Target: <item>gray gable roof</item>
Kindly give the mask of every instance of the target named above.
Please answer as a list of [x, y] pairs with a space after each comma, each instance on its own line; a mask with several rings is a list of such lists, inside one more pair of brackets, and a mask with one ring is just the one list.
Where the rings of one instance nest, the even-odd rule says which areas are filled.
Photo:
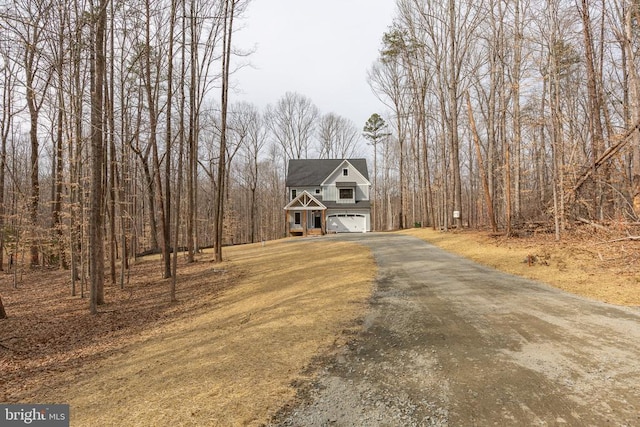
[[358, 170], [367, 180], [369, 179], [366, 159], [290, 159], [288, 166], [288, 172], [286, 182], [286, 187], [305, 187], [320, 186], [322, 182], [346, 160]]

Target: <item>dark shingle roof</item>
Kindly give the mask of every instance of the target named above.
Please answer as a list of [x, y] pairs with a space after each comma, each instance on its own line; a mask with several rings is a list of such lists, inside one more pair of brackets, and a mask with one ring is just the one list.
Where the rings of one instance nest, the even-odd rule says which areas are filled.
[[[286, 187], [304, 187], [319, 186], [334, 170], [340, 166], [345, 159], [290, 159], [288, 166], [288, 172], [286, 182]], [[369, 179], [366, 159], [347, 159], [367, 180]]]

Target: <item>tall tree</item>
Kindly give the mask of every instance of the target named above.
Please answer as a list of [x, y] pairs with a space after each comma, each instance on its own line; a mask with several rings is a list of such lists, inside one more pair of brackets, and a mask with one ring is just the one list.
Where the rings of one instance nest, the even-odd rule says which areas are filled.
[[257, 213], [258, 215], [257, 192], [261, 174], [260, 171], [260, 156], [267, 142], [267, 131], [265, 122], [263, 117], [256, 108], [252, 106], [248, 106], [247, 114], [249, 119], [248, 124], [248, 131], [244, 154], [245, 160], [244, 178], [249, 189], [250, 193], [250, 205], [249, 210], [250, 214], [249, 225], [249, 240], [252, 244], [257, 241], [257, 232], [256, 228], [258, 222]]
[[91, 44], [92, 53], [91, 70], [92, 77], [91, 90], [91, 198], [90, 206], [89, 241], [91, 250], [90, 263], [91, 290], [90, 297], [90, 310], [92, 314], [97, 314], [97, 306], [104, 303], [104, 254], [103, 221], [104, 215], [103, 190], [104, 149], [103, 132], [104, 128], [103, 117], [103, 90], [106, 65], [105, 54], [105, 37], [109, 0], [101, 0], [94, 8], [94, 37]]
[[146, 31], [146, 53], [144, 61], [144, 71], [143, 75], [148, 103], [147, 107], [149, 116], [149, 143], [151, 148], [153, 163], [153, 172], [156, 195], [160, 217], [161, 234], [162, 238], [161, 243], [162, 254], [164, 262], [163, 277], [167, 278], [171, 276], [170, 263], [170, 258], [169, 223], [166, 215], [167, 211], [164, 206], [170, 201], [164, 199], [160, 159], [160, 151], [158, 146], [157, 133], [159, 110], [159, 99], [160, 81], [162, 78], [160, 75], [160, 65], [155, 61], [160, 61], [161, 53], [157, 51], [161, 47], [152, 45], [152, 40], [150, 32], [150, 23], [151, 19], [150, 0], [146, 0], [146, 7], [147, 22]]
[[328, 113], [321, 116], [317, 126], [317, 133], [320, 146], [320, 152], [319, 157], [327, 159], [338, 158], [349, 158], [356, 157], [358, 151], [359, 134], [356, 127], [350, 120], [333, 113]]
[[373, 64], [367, 75], [369, 84], [375, 93], [383, 103], [393, 110], [397, 135], [395, 140], [398, 144], [398, 165], [399, 185], [400, 189], [399, 194], [400, 199], [398, 216], [399, 228], [404, 228], [406, 224], [405, 217], [406, 213], [405, 202], [407, 198], [405, 180], [405, 144], [407, 133], [409, 102], [411, 94], [406, 84], [407, 76], [406, 71], [403, 66], [401, 53], [403, 48], [402, 32], [396, 29], [383, 35], [383, 48], [380, 60]]
[[[590, 3], [586, 0], [581, 0], [579, 7], [579, 12], [581, 17], [586, 69], [587, 75], [587, 86], [589, 117], [589, 124], [591, 139], [591, 166], [593, 170], [592, 174], [595, 179], [596, 173], [595, 169], [597, 160], [604, 150], [604, 132], [602, 122], [602, 100], [598, 86], [600, 81], [600, 77], [597, 72], [596, 59], [590, 9]], [[593, 202], [593, 206], [594, 216], [601, 220], [603, 219], [603, 201], [601, 196], [594, 195]], [[596, 194], [601, 194], [606, 193], [600, 182], [597, 186]]]
[[279, 145], [286, 159], [293, 159], [308, 158], [310, 152], [313, 133], [319, 113], [318, 108], [314, 105], [310, 99], [303, 95], [293, 92], [287, 92], [284, 96], [277, 101], [275, 105], [267, 107], [266, 115], [272, 136]]
[[[172, 276], [172, 267], [170, 252], [171, 242], [171, 156], [173, 143], [172, 124], [173, 79], [174, 35], [174, 27], [176, 26], [177, 6], [177, 0], [171, 0], [169, 24], [168, 64], [167, 69], [167, 92], [166, 113], [165, 156], [164, 160], [165, 164], [165, 179], [164, 188], [165, 210], [164, 215], [165, 227], [163, 227], [163, 254], [164, 270], [163, 275], [166, 279]], [[172, 287], [170, 293], [171, 302], [175, 300], [175, 281], [172, 281]], [[174, 245], [173, 251], [177, 251], [177, 245]], [[173, 274], [177, 274], [174, 270]]]
[[39, 164], [40, 144], [39, 137], [40, 113], [46, 99], [46, 95], [53, 77], [53, 69], [50, 65], [51, 59], [45, 46], [47, 39], [47, 24], [51, 17], [52, 3], [39, 0], [26, 0], [13, 3], [7, 7], [7, 14], [3, 23], [21, 50], [19, 54], [22, 59], [21, 64], [24, 74], [24, 83], [27, 109], [29, 116], [29, 136], [31, 153], [30, 158], [30, 189], [29, 216], [31, 227], [30, 264], [39, 265], [39, 250], [37, 241], [38, 217], [40, 202], [40, 173]]
[[4, 270], [5, 230], [5, 217], [7, 211], [5, 205], [5, 191], [7, 163], [7, 145], [14, 126], [14, 119], [20, 111], [17, 100], [17, 87], [18, 83], [16, 79], [17, 63], [13, 57], [12, 53], [12, 49], [8, 40], [0, 41], [0, 60], [2, 64], [0, 71], [2, 78], [0, 85], [0, 89], [2, 92], [0, 119], [0, 271]]
[[225, 180], [227, 124], [228, 96], [230, 69], [230, 63], [232, 48], [233, 23], [236, 4], [239, 0], [224, 0], [222, 19], [223, 19], [222, 70], [221, 107], [221, 116], [220, 139], [216, 201], [215, 205], [216, 215], [215, 243], [214, 244], [216, 262], [222, 262], [222, 244], [224, 213], [224, 186]]
[[371, 200], [373, 201], [372, 206], [373, 227], [374, 231], [378, 229], [379, 224], [376, 223], [376, 213], [378, 201], [377, 167], [378, 163], [377, 156], [378, 150], [378, 146], [382, 141], [386, 139], [391, 135], [388, 129], [388, 126], [384, 119], [377, 113], [373, 113], [366, 122], [363, 129], [363, 135], [369, 142], [373, 148], [374, 155], [373, 176], [373, 187]]

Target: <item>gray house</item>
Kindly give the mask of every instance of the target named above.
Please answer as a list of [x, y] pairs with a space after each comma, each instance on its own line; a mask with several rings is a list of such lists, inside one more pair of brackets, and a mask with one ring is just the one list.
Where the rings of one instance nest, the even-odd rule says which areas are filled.
[[371, 184], [369, 179], [366, 159], [298, 159], [289, 161], [286, 182], [289, 203], [285, 207], [286, 232], [288, 236], [322, 235], [327, 233], [348, 232], [368, 232], [371, 228], [370, 200], [369, 196]]

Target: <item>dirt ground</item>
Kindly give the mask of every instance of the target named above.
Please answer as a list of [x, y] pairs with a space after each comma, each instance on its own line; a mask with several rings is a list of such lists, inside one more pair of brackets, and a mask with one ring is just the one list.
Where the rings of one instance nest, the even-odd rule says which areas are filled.
[[[638, 361], [638, 348], [619, 349], [610, 342], [597, 344], [605, 353], [613, 348], [614, 356], [599, 355], [600, 365], [583, 366], [572, 353], [586, 355], [582, 347], [591, 345], [584, 339], [573, 351], [539, 338], [551, 334], [513, 325], [561, 322], [553, 318], [529, 317], [524, 322], [497, 309], [495, 301], [482, 302], [498, 311], [477, 321], [484, 324], [499, 316], [509, 328], [501, 332], [509, 346], [488, 353], [480, 348], [471, 356], [466, 345], [437, 346], [439, 336], [468, 336], [476, 329], [462, 327], [472, 320], [454, 316], [453, 331], [433, 330], [455, 312], [436, 312], [443, 300], [417, 302], [407, 289], [393, 287], [389, 276], [380, 275], [369, 249], [360, 243], [323, 239], [289, 240], [229, 248], [225, 254], [230, 261], [220, 265], [210, 263], [208, 254], [192, 265], [181, 263], [177, 305], [168, 303], [168, 282], [157, 278], [157, 260], [145, 259], [135, 265], [125, 291], [107, 285], [107, 302], [97, 317], [89, 316], [86, 298], [70, 297], [66, 271], [26, 271], [17, 290], [11, 288], [12, 276], [0, 273], [0, 293], [10, 318], [0, 321], [0, 402], [72, 402], [72, 425], [186, 425], [261, 425], [270, 421], [287, 424], [286, 415], [301, 410], [301, 402], [312, 402], [322, 378], [330, 378], [341, 401], [336, 407], [352, 415], [362, 394], [346, 387], [356, 380], [326, 374], [339, 371], [390, 382], [395, 378], [414, 378], [410, 388], [384, 388], [381, 395], [363, 387], [373, 406], [364, 408], [370, 417], [356, 417], [361, 425], [381, 425], [381, 419], [405, 425], [454, 425], [462, 404], [474, 393], [486, 394], [490, 391], [469, 387], [470, 395], [452, 393], [452, 389], [479, 382], [478, 372], [494, 376], [495, 354], [510, 354], [514, 364], [530, 362], [529, 371], [582, 387], [582, 400], [588, 402], [588, 391], [618, 383], [628, 372], [619, 367], [609, 368], [623, 356]], [[448, 233], [418, 230], [387, 234], [393, 236], [411, 234], [497, 269], [532, 278], [587, 298], [632, 307], [640, 306], [640, 242], [625, 238], [625, 233], [607, 233], [585, 228], [558, 243], [549, 234], [519, 239], [474, 232]], [[424, 336], [414, 332], [409, 339], [431, 343], [431, 347], [404, 347], [398, 340], [403, 322], [376, 311], [392, 295], [403, 304], [389, 307], [403, 311], [424, 304], [435, 307], [432, 319], [420, 320]], [[531, 425], [590, 425], [563, 412], [555, 418], [531, 418]], [[497, 388], [491, 396], [504, 403], [507, 415], [519, 419], [516, 410], [507, 404], [516, 393]], [[328, 418], [307, 419], [306, 425], [342, 425], [338, 414]], [[393, 371], [393, 354], [400, 361], [414, 361], [397, 365], [416, 370]], [[635, 336], [639, 324], [635, 319], [621, 335]], [[422, 401], [405, 399], [412, 387], [421, 391]], [[571, 321], [580, 329], [587, 316], [578, 316]], [[374, 355], [387, 363], [372, 365], [366, 361]], [[588, 324], [602, 334], [602, 319]], [[445, 371], [446, 381], [428, 382]], [[485, 425], [477, 415], [469, 425]], [[508, 417], [499, 419], [498, 425], [509, 425]], [[383, 335], [378, 322], [392, 334]], [[631, 425], [640, 425], [640, 420], [629, 418]], [[461, 361], [475, 361], [461, 369]], [[536, 382], [544, 391], [549, 383]]]

